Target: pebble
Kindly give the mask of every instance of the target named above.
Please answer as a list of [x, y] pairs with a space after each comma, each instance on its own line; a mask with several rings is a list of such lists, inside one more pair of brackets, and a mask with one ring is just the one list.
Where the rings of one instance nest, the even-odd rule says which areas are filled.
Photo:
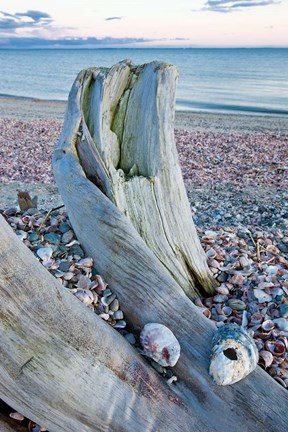
[[246, 304], [242, 300], [236, 299], [230, 298], [227, 303], [229, 307], [233, 309], [234, 310], [241, 311], [246, 309]]
[[118, 311], [114, 312], [113, 316], [115, 320], [122, 320], [124, 316], [123, 312], [120, 310], [116, 310]]
[[126, 326], [126, 322], [123, 320], [119, 320], [119, 322], [118, 320], [114, 326], [114, 328], [119, 329], [125, 328]]
[[68, 230], [70, 231], [67, 231], [63, 234], [61, 239], [62, 243], [66, 244], [70, 242], [74, 237], [74, 234], [72, 230]]
[[125, 339], [131, 344], [134, 345], [136, 343], [136, 339], [134, 335], [131, 333], [129, 333], [125, 335]]
[[111, 303], [109, 307], [110, 310], [114, 312], [116, 312], [119, 308], [119, 302], [117, 298], [115, 298]]

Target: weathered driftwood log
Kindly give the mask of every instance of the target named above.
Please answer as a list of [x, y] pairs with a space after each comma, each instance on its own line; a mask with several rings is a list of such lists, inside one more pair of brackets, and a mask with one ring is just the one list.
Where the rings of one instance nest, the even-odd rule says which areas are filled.
[[[70, 93], [64, 128], [54, 156], [54, 174], [74, 229], [84, 248], [94, 259], [98, 270], [117, 294], [130, 325], [138, 332], [147, 322], [159, 322], [170, 328], [178, 339], [182, 349], [180, 359], [175, 368], [179, 381], [177, 387], [183, 397], [189, 400], [188, 405], [195, 407], [207, 430], [249, 430], [253, 427], [255, 431], [284, 430], [287, 415], [281, 408], [288, 400], [287, 393], [259, 368], [244, 380], [228, 388], [216, 387], [208, 373], [210, 349], [214, 328], [206, 318], [198, 313], [197, 309], [185, 294], [192, 298], [202, 289], [211, 292], [215, 283], [207, 267], [191, 218], [175, 150], [172, 130], [174, 101], [175, 69], [171, 66], [156, 62], [137, 68], [124, 61], [110, 69], [98, 69], [83, 71], [76, 80]], [[266, 390], [269, 382], [269, 396]]]
[[61, 430], [69, 432], [90, 431], [160, 431], [169, 430], [178, 431], [205, 430], [205, 424], [200, 417], [188, 403], [185, 396], [179, 396], [177, 387], [168, 385], [142, 358], [138, 352], [118, 333], [93, 312], [88, 310], [73, 296], [66, 291], [53, 276], [46, 271], [32, 254], [15, 235], [4, 219], [0, 215], [0, 254], [1, 324], [0, 341], [1, 346], [0, 381], [0, 398], [27, 417], [44, 426], [51, 432]]
[[[201, 247], [191, 215], [190, 208], [183, 181], [174, 140], [174, 109], [176, 69], [172, 66], [156, 62], [136, 68], [128, 62], [121, 62], [109, 70], [101, 68], [80, 72], [71, 92], [68, 110], [63, 133], [55, 154], [54, 172], [61, 191], [61, 178], [65, 178], [64, 165], [61, 161], [63, 152], [77, 152], [82, 167], [87, 175], [122, 212], [126, 215], [160, 263], [164, 266], [189, 297], [194, 298], [198, 295], [200, 290], [212, 293], [216, 283], [208, 268], [205, 255]], [[70, 144], [73, 139], [73, 150]], [[70, 199], [65, 195], [65, 201]]]

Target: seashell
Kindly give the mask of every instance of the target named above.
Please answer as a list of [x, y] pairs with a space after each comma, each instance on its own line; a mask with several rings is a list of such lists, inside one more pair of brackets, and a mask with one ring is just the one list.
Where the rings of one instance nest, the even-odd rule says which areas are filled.
[[224, 295], [228, 295], [229, 293], [229, 291], [225, 284], [222, 284], [214, 289], [220, 294]]
[[18, 412], [11, 412], [9, 415], [9, 417], [14, 419], [18, 421], [22, 421], [24, 420], [24, 416]]
[[237, 382], [244, 378], [255, 369], [259, 358], [257, 348], [251, 336], [236, 324], [228, 324], [219, 328], [213, 338], [212, 355], [209, 372], [218, 386], [219, 385], [229, 385]]
[[101, 292], [105, 290], [107, 286], [107, 284], [105, 283], [100, 275], [96, 274], [95, 276], [95, 280], [97, 283], [98, 284], [96, 288], [96, 291]]
[[226, 295], [220, 294], [218, 294], [214, 296], [213, 299], [215, 303], [223, 303], [228, 300], [228, 296]]
[[231, 308], [228, 306], [224, 306], [222, 309], [222, 314], [227, 317], [228, 316], [230, 316], [232, 312], [232, 308]]
[[274, 288], [271, 291], [271, 293], [273, 297], [274, 298], [278, 296], [283, 296], [284, 292], [281, 288], [276, 288], [278, 287]]
[[197, 308], [200, 312], [202, 314], [208, 318], [208, 320], [211, 316], [211, 312], [208, 308], [204, 307], [197, 306]]
[[274, 283], [270, 282], [261, 282], [257, 285], [257, 289], [261, 289], [272, 288], [274, 287]]
[[31, 421], [30, 421], [28, 425], [28, 431], [31, 432], [46, 432], [47, 430], [47, 429], [43, 427], [38, 425], [35, 423]]
[[263, 364], [265, 368], [270, 367], [273, 362], [273, 356], [271, 352], [266, 350], [261, 350], [259, 353], [260, 360], [259, 358], [259, 361], [261, 365], [263, 360]]
[[74, 277], [74, 273], [72, 272], [65, 272], [63, 278], [66, 280], [70, 280]]
[[74, 295], [87, 306], [91, 304], [94, 300], [93, 294], [89, 291], [83, 290], [78, 290]]
[[279, 270], [277, 266], [271, 266], [273, 265], [269, 266], [265, 269], [265, 272], [267, 272], [268, 276], [272, 276], [277, 275], [278, 271]]
[[286, 348], [285, 350], [285, 345], [282, 341], [278, 340], [274, 341], [269, 341], [268, 339], [265, 344], [266, 348], [276, 357], [281, 356], [284, 354], [285, 354]]
[[257, 299], [259, 303], [261, 303], [268, 302], [272, 300], [272, 296], [264, 291], [259, 289], [254, 289], [253, 291], [254, 295]]
[[140, 337], [140, 341], [143, 348], [144, 355], [151, 358], [158, 363], [163, 366], [174, 366], [177, 362], [179, 358], [180, 354], [180, 345], [178, 341], [170, 329], [165, 326], [161, 324], [155, 323], [150, 323], [145, 325], [141, 332]]
[[262, 323], [264, 318], [262, 314], [260, 313], [254, 313], [251, 317], [251, 324], [253, 325], [257, 325]]
[[272, 254], [275, 255], [279, 254], [280, 251], [279, 250], [277, 247], [271, 244], [272, 245], [268, 245], [266, 248], [267, 251]]
[[40, 258], [43, 261], [47, 261], [51, 258], [53, 253], [53, 249], [50, 247], [42, 247], [38, 249], [36, 253]]
[[206, 252], [206, 256], [209, 258], [215, 258], [216, 254], [217, 256], [216, 251], [212, 248], [211, 248]]
[[240, 274], [235, 273], [231, 279], [229, 281], [231, 284], [240, 286], [243, 285], [246, 279], [243, 275], [239, 273]]
[[93, 265], [93, 259], [91, 257], [87, 257], [82, 259], [77, 263], [75, 263], [76, 266], [81, 267], [92, 267]]
[[244, 256], [240, 256], [239, 261], [242, 267], [243, 268], [249, 266], [250, 262], [248, 258]]
[[269, 320], [265, 320], [262, 324], [262, 328], [263, 330], [269, 332], [267, 331], [271, 331], [274, 327], [274, 325], [273, 321]]
[[282, 331], [288, 331], [288, 322], [285, 318], [281, 317], [283, 318], [277, 318], [273, 320], [273, 324], [274, 322], [278, 328]]
[[90, 288], [90, 280], [87, 276], [81, 275], [79, 279], [77, 284], [77, 288], [85, 290]]

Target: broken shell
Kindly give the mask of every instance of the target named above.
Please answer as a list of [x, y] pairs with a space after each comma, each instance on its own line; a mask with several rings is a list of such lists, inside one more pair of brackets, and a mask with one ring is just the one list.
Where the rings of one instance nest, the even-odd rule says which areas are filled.
[[263, 330], [269, 332], [267, 331], [271, 331], [274, 327], [274, 325], [273, 321], [269, 320], [267, 320], [262, 323], [262, 328]]
[[18, 412], [11, 412], [9, 415], [9, 417], [14, 419], [18, 421], [22, 421], [24, 420], [24, 416]]
[[285, 345], [281, 340], [278, 340], [274, 341], [266, 341], [265, 345], [268, 350], [276, 357], [281, 356], [284, 354], [285, 354], [286, 348], [285, 350]]
[[53, 249], [50, 247], [42, 247], [38, 249], [36, 253], [40, 258], [43, 261], [47, 261], [51, 258], [53, 253]]
[[260, 356], [259, 363], [264, 365], [265, 369], [270, 366], [273, 362], [273, 356], [271, 352], [270, 351], [262, 350], [259, 353], [259, 358]]
[[244, 378], [255, 369], [258, 361], [258, 350], [253, 340], [249, 334], [245, 332], [242, 328], [235, 324], [229, 324], [219, 328], [213, 337], [212, 354], [209, 373], [210, 373], [217, 385], [229, 385], [237, 382]]
[[259, 289], [254, 289], [253, 292], [255, 297], [258, 301], [260, 303], [268, 302], [272, 300], [272, 296], [268, 294], [264, 291]]
[[163, 366], [174, 366], [177, 362], [179, 358], [180, 354], [180, 345], [178, 341], [170, 329], [165, 326], [161, 324], [155, 323], [150, 323], [145, 325], [140, 335], [140, 341], [142, 345], [144, 352], [145, 356], [152, 358], [156, 362]]

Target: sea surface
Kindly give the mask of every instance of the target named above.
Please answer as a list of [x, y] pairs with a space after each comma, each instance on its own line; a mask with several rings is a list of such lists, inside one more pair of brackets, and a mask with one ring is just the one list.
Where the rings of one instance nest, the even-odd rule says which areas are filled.
[[256, 113], [283, 114], [288, 115], [288, 49], [212, 49], [178, 48], [176, 49], [60, 49], [0, 50], [0, 94], [4, 95], [52, 100], [66, 100], [72, 84], [78, 72], [82, 69], [95, 66], [104, 66], [109, 67], [118, 62], [125, 59], [130, 59], [137, 65], [155, 60], [159, 60], [176, 65], [179, 71], [179, 77], [176, 98], [176, 109], [190, 111], [201, 111], [251, 114]]

